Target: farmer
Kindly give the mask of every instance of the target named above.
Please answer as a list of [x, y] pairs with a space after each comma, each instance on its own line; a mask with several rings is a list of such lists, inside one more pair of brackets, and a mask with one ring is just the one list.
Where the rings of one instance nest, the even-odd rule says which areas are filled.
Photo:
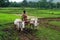
[[26, 25], [28, 23], [26, 11], [24, 9], [22, 16], [22, 21], [26, 21], [25, 22]]

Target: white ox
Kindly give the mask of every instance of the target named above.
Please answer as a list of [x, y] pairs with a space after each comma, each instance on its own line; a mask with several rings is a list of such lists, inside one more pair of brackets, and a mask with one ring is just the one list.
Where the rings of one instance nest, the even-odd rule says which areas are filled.
[[30, 24], [33, 28], [37, 28], [37, 27], [39, 23], [38, 24], [38, 19], [36, 18], [31, 18], [30, 20]]
[[24, 20], [23, 22], [21, 19], [16, 19], [15, 18], [14, 25], [16, 25], [17, 30], [21, 29], [22, 32], [24, 27], [25, 28]]

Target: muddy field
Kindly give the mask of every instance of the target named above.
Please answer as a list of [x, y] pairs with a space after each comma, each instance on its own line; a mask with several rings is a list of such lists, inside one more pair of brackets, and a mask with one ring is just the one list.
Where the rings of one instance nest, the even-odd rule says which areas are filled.
[[44, 25], [46, 27], [50, 27], [48, 28], [54, 29], [60, 31], [60, 27], [59, 27], [55, 25], [49, 24], [50, 21], [55, 21], [59, 22], [60, 20], [60, 18], [38, 18], [40, 22], [40, 25]]
[[[2, 36], [5, 37], [4, 40], [7, 40], [5, 39], [10, 40], [14, 40], [10, 38], [12, 38], [13, 37], [10, 37], [15, 35], [14, 33], [18, 34], [15, 36], [17, 36], [19, 37], [15, 39], [20, 40], [42, 40], [36, 36], [35, 33], [36, 32], [39, 30], [36, 30], [25, 28], [23, 32], [15, 30], [14, 27], [13, 23], [7, 23], [9, 24], [5, 24], [3, 25], [7, 25], [11, 28], [5, 28], [3, 31], [7, 33], [8, 35], [9, 33], [9, 37], [5, 35], [6, 36]], [[39, 21], [40, 25], [39, 26], [43, 25], [44, 27], [49, 28], [56, 30], [60, 32], [60, 27], [59, 27], [55, 25], [49, 24], [50, 21], [60, 21], [60, 18], [39, 18]], [[1, 24], [0, 26], [2, 26]], [[12, 30], [13, 30], [13, 31], [12, 32]], [[12, 34], [12, 35], [11, 36], [11, 34]]]
[[[10, 25], [10, 28], [6, 28], [3, 30], [2, 31], [6, 32], [8, 35], [9, 33], [8, 38], [5, 34], [4, 38], [5, 36], [4, 40], [8, 39], [6, 40], [12, 40], [12, 38], [9, 38], [14, 35], [16, 35], [13, 33], [16, 33], [18, 37], [18, 40], [41, 40], [39, 38], [35, 36], [35, 34], [34, 33], [38, 30], [28, 29], [30, 28], [25, 28], [24, 31], [19, 31], [21, 30], [18, 31], [15, 29], [13, 23], [11, 27]], [[6, 25], [7, 25], [7, 24], [6, 23]]]

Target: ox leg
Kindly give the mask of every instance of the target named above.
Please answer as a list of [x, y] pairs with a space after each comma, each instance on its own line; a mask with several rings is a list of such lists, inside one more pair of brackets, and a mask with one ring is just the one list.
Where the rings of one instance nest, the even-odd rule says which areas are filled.
[[14, 23], [14, 29], [16, 29], [16, 25]]
[[20, 27], [21, 31], [23, 31], [23, 26], [22, 25], [24, 24], [21, 24]]
[[19, 26], [15, 25], [14, 24], [14, 29], [17, 30], [19, 30]]
[[32, 25], [32, 26], [34, 30], [34, 25]]
[[32, 28], [32, 24], [30, 24], [30, 28]]
[[34, 29], [34, 25], [32, 24], [30, 24], [31, 28]]
[[23, 31], [23, 28], [21, 28], [21, 31]]
[[17, 27], [17, 30], [19, 30], [19, 27]]

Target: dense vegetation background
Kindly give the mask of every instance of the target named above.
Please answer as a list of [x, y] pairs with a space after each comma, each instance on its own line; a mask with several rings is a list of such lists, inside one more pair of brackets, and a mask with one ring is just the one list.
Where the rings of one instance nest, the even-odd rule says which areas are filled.
[[23, 0], [23, 2], [9, 2], [9, 0], [0, 0], [0, 7], [30, 7], [35, 8], [48, 9], [53, 9], [58, 8], [59, 10], [60, 6], [60, 3], [59, 2], [55, 3], [54, 4], [53, 0], [48, 0], [50, 1], [45, 0], [41, 0], [37, 2], [32, 1], [34, 2], [30, 1], [28, 2], [27, 0]]

